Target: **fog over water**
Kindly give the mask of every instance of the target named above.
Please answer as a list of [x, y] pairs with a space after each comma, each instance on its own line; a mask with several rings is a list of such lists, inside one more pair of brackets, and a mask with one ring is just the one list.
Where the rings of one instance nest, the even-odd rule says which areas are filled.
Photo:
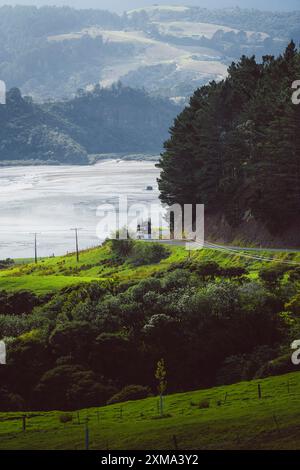
[[[120, 195], [127, 195], [129, 203], [159, 203], [157, 181], [159, 171], [153, 162], [113, 161], [107, 161], [91, 166], [45, 166], [0, 168], [0, 260], [9, 257], [13, 258], [34, 257], [34, 233], [38, 232], [38, 256], [50, 256], [73, 252], [75, 247], [74, 234], [70, 229], [77, 226], [82, 229], [79, 234], [80, 249], [97, 245], [101, 242], [96, 235], [96, 227], [100, 220], [97, 216], [97, 207], [103, 204], [111, 203], [116, 204]], [[146, 186], [153, 186], [154, 191], [147, 191]]]

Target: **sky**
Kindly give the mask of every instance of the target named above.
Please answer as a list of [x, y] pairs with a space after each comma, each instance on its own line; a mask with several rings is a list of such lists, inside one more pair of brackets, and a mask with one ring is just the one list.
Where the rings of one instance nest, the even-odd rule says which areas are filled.
[[0, 5], [13, 5], [17, 4], [24, 5], [35, 5], [39, 6], [46, 5], [55, 5], [59, 6], [66, 5], [72, 6], [76, 8], [92, 8], [105, 9], [118, 12], [120, 13], [126, 10], [148, 6], [155, 4], [170, 5], [188, 5], [200, 6], [210, 8], [216, 8], [238, 6], [242, 8], [258, 8], [262, 10], [280, 10], [284, 11], [295, 10], [300, 10], [300, 0], [169, 0], [162, 1], [158, 0], [18, 0], [14, 1], [8, 0], [0, 0]]

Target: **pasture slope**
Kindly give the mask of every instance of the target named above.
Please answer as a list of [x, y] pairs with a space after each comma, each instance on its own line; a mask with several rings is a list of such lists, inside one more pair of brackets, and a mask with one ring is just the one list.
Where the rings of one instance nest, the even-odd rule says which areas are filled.
[[[0, 449], [83, 449], [86, 420], [90, 429], [90, 448], [99, 450], [138, 449], [175, 449], [174, 435], [180, 449], [300, 449], [300, 373], [296, 373], [226, 386], [165, 396], [165, 417], [159, 418], [157, 397], [98, 408], [86, 409], [72, 412], [72, 421], [62, 425], [59, 418], [63, 411], [43, 412], [27, 412], [27, 432], [22, 431], [22, 412], [0, 413]], [[112, 263], [112, 255], [109, 243], [104, 246], [81, 252], [78, 264], [75, 254], [41, 260], [36, 264], [19, 260], [12, 268], [0, 271], [0, 289], [15, 292], [26, 289], [39, 294], [45, 294], [73, 285], [92, 281], [116, 283], [138, 280], [169, 269], [173, 263], [179, 263], [189, 257], [199, 261], [213, 260], [224, 266], [229, 265], [246, 266], [250, 278], [257, 278], [259, 269], [271, 262], [298, 264], [300, 257], [299, 253], [257, 253], [257, 257], [266, 259], [257, 259], [253, 251], [245, 257], [243, 253], [231, 253], [210, 249], [205, 249], [189, 253], [181, 246], [168, 246], [169, 256], [158, 263], [139, 266], [134, 266], [130, 259], [123, 263]], [[262, 399], [258, 398], [258, 383], [261, 383]]]
[[[16, 264], [12, 268], [0, 270], [0, 289], [9, 292], [15, 292], [28, 289], [38, 295], [56, 291], [68, 287], [88, 282], [96, 281], [105, 283], [110, 282], [117, 283], [144, 279], [159, 271], [163, 272], [169, 269], [175, 263], [179, 263], [190, 257], [196, 262], [209, 261], [215, 261], [221, 266], [244, 266], [248, 270], [250, 278], [256, 278], [258, 272], [263, 266], [267, 266], [271, 263], [288, 264], [291, 268], [300, 265], [300, 252], [277, 251], [271, 252], [267, 250], [265, 252], [260, 249], [251, 248], [247, 253], [243, 247], [242, 251], [218, 249], [217, 245], [189, 252], [184, 246], [166, 245], [170, 255], [158, 263], [135, 265], [130, 258], [126, 262], [112, 263], [112, 253], [109, 243], [102, 246], [82, 251], [78, 263], [74, 253], [59, 257], [40, 259], [37, 264], [23, 260], [16, 260]], [[144, 241], [136, 241], [135, 244], [144, 244]]]
[[[86, 409], [71, 413], [73, 420], [66, 424], [61, 424], [60, 419], [61, 412], [28, 412], [26, 433], [22, 431], [22, 413], [0, 413], [0, 449], [67, 450], [79, 450], [85, 448], [85, 425], [87, 418], [90, 432], [90, 449], [99, 450], [154, 450], [175, 449], [174, 435], [178, 444], [178, 448], [183, 450], [228, 449], [300, 449], [300, 373], [292, 373], [282, 376], [272, 377], [258, 381], [244, 382], [238, 384], [166, 396], [165, 401], [165, 418], [159, 418], [157, 408], [158, 399], [156, 397], [98, 408]], [[262, 398], [258, 399], [258, 382], [261, 386]]]

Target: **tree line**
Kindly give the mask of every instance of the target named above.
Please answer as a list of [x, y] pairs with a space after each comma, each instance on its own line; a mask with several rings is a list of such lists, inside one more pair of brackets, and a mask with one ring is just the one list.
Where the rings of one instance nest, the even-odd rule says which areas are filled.
[[254, 56], [250, 57], [242, 56], [239, 62], [233, 63], [229, 68], [227, 78], [219, 83], [213, 82], [196, 90], [189, 104], [177, 118], [171, 130], [158, 166], [162, 171], [159, 183], [162, 201], [167, 204], [204, 203], [208, 214], [222, 213], [231, 226], [236, 227], [244, 220], [254, 219], [265, 225], [273, 233], [284, 232], [294, 224], [300, 214], [300, 137], [298, 128], [300, 120], [300, 107], [292, 103], [292, 83], [300, 77], [300, 53], [292, 41], [283, 54], [277, 57], [264, 55], [262, 63], [257, 62]]
[[180, 108], [166, 99], [153, 97], [142, 91], [123, 86], [120, 83], [104, 90], [98, 85], [91, 91], [78, 90], [78, 94], [72, 99], [63, 101], [49, 102], [42, 104], [34, 102], [31, 97], [23, 96], [18, 88], [13, 88], [8, 91], [5, 105], [0, 106], [0, 161], [20, 163], [30, 161], [37, 163], [57, 164], [62, 163], [85, 164], [89, 163], [88, 154], [95, 154], [121, 152], [159, 152], [168, 132], [168, 127]]

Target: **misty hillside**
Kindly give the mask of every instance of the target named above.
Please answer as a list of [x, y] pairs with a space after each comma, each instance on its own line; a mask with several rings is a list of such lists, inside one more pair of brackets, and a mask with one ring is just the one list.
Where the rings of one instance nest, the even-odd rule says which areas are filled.
[[36, 99], [72, 97], [77, 88], [85, 88], [92, 84], [99, 83], [103, 86], [108, 86], [119, 80], [132, 87], [144, 88], [153, 94], [170, 97], [177, 101], [184, 101], [198, 87], [212, 80], [220, 80], [226, 76], [228, 65], [243, 54], [261, 56], [268, 54], [277, 54], [291, 39], [300, 40], [300, 13], [276, 13], [253, 10], [229, 9], [210, 10], [197, 7], [152, 7], [129, 11], [124, 15], [98, 10], [76, 10], [72, 8], [36, 7], [6, 7], [0, 8], [0, 37], [1, 41], [0, 62], [0, 78], [6, 81], [8, 88], [17, 87], [25, 94], [31, 95]]
[[118, 85], [109, 89], [102, 89], [98, 86], [91, 92], [80, 91], [74, 99], [68, 101], [48, 103], [43, 105], [34, 103], [31, 98], [23, 97], [17, 88], [11, 89], [7, 94], [7, 106], [0, 106], [0, 162], [26, 162], [31, 161], [43, 163], [88, 164], [88, 154], [123, 152], [144, 152], [148, 151], [157, 152], [161, 150], [163, 140], [167, 137], [169, 128], [179, 108], [166, 99], [153, 98], [141, 91]]

